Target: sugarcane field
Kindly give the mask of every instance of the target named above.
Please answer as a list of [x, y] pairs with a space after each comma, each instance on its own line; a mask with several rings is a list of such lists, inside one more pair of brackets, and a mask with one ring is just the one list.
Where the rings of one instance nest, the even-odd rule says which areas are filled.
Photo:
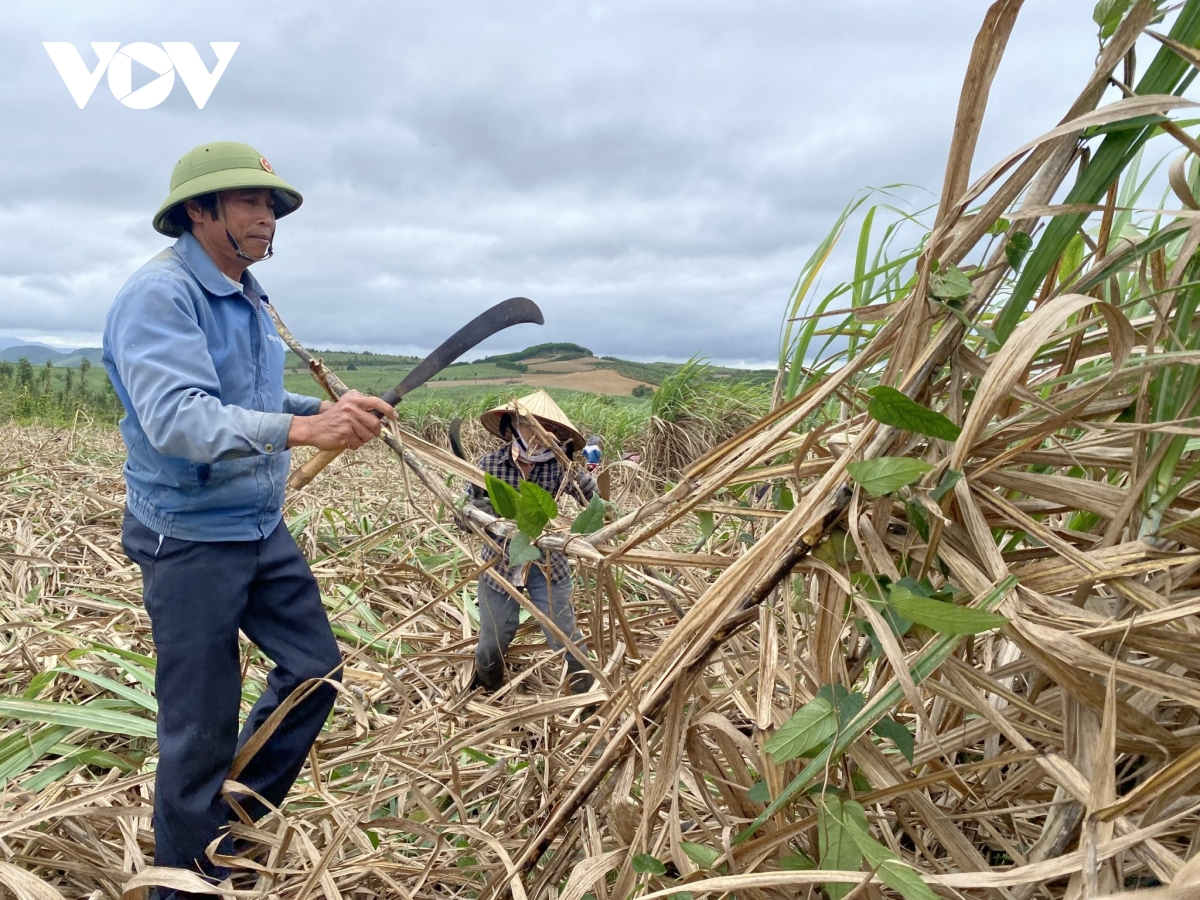
[[[204, 898], [468, 900], [967, 900], [1200, 898], [1200, 94], [1200, 1], [860, 3], [839, 9], [679, 7], [668, 2], [443, 11], [367, 4], [345, 21], [413, 41], [392, 54], [305, 4], [248, 10], [243, 42], [88, 43], [93, 35], [134, 37], [134, 9], [23, 11], [13, 28], [45, 88], [28, 102], [0, 81], [0, 95], [39, 160], [0, 179], [0, 338], [0, 413], [0, 900], [178, 900]], [[798, 25], [826, 65], [860, 44], [875, 73], [790, 94], [804, 58], [782, 59]], [[380, 97], [317, 84], [330, 61], [361, 61]], [[903, 102], [911, 129], [855, 144], [879, 109]], [[770, 174], [796, 167], [832, 201], [809, 208]], [[796, 146], [759, 145], [750, 95]], [[35, 141], [128, 148], [95, 165]], [[279, 47], [291, 49], [294, 102], [266, 74]], [[617, 106], [648, 129], [608, 132], [601, 113], [619, 83]], [[403, 98], [439, 89], [454, 128]], [[163, 7], [144, 36], [192, 36]], [[536, 108], [560, 95], [596, 103], [569, 113]], [[711, 107], [684, 90], [691, 77], [714, 91]], [[643, 62], [614, 70], [614, 47]], [[281, 124], [311, 101], [311, 123]]]

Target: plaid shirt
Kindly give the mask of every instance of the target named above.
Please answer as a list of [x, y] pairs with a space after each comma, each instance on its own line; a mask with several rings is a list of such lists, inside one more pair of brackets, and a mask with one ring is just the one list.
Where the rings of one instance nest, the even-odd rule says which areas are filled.
[[[504, 481], [519, 490], [522, 473], [512, 458], [511, 443], [482, 457], [477, 466], [485, 473]], [[556, 458], [534, 464], [531, 470], [529, 480], [557, 498], [564, 481], [564, 468]], [[503, 554], [495, 566], [483, 575], [488, 578], [493, 572], [515, 586], [523, 586], [530, 563], [515, 567], [508, 563], [508, 538], [496, 538]], [[548, 580], [552, 583], [563, 583], [571, 577], [567, 556], [560, 551], [547, 551], [543, 556], [542, 565], [547, 565]], [[470, 483], [467, 489], [468, 500], [475, 506], [495, 515], [485, 488]], [[490, 545], [485, 545], [482, 552], [483, 561], [489, 561], [499, 555]]]

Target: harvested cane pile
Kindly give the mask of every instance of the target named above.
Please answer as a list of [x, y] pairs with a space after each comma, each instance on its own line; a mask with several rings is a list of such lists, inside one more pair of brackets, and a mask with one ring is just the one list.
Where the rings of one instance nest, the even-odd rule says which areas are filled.
[[[847, 362], [793, 395], [781, 387], [775, 411], [701, 459], [663, 496], [622, 495], [619, 513], [599, 533], [543, 537], [580, 560], [578, 607], [601, 675], [597, 694], [577, 698], [561, 691], [562, 666], [528, 629], [508, 689], [492, 701], [468, 692], [481, 519], [456, 512], [444, 475], [471, 476], [445, 452], [402, 433], [392, 437], [404, 467], [377, 447], [333, 468], [289, 505], [286, 521], [311, 557], [350, 663], [340, 703], [284, 811], [238, 833], [259, 844], [257, 896], [599, 898], [735, 895], [742, 897], [1092, 897], [1163, 885], [1162, 897], [1193, 896], [1200, 878], [1192, 846], [1200, 825], [1200, 577], [1200, 464], [1197, 453], [1200, 275], [1195, 166], [1173, 162], [1170, 180], [1179, 209], [1136, 220], [1125, 205], [1129, 161], [1151, 136], [1200, 152], [1193, 137], [1166, 118], [1200, 61], [1200, 2], [1183, 3], [1140, 80], [1131, 47], [1151, 24], [1155, 3], [1135, 3], [1104, 43], [1095, 72], [1059, 126], [970, 183], [968, 175], [989, 88], [1021, 3], [1001, 0], [990, 9], [967, 72], [941, 203], [909, 277], [892, 282], [894, 302], [860, 317], [878, 326]], [[151, 651], [135, 573], [118, 549], [121, 488], [116, 436], [10, 429], [0, 451], [0, 612], [4, 617], [0, 819], [0, 883], [19, 897], [132, 896], [147, 880], [152, 741]], [[263, 660], [248, 656], [247, 705], [264, 680]], [[1099, 105], [1113, 85], [1130, 96]]]

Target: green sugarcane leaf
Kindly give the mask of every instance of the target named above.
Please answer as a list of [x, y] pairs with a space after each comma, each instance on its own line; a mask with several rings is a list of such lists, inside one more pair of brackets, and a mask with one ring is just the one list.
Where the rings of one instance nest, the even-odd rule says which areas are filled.
[[634, 856], [632, 860], [632, 867], [635, 872], [642, 874], [650, 874], [660, 876], [666, 874], [666, 867], [664, 863], [650, 854], [642, 853]]
[[914, 740], [912, 732], [893, 718], [889, 716], [880, 720], [873, 728], [874, 733], [881, 737], [892, 741], [900, 751], [907, 761], [911, 764], [914, 759]]
[[496, 515], [504, 519], [516, 520], [519, 502], [519, 494], [510, 484], [487, 473], [485, 480], [488, 495]]
[[[1056, 215], [1046, 226], [1005, 304], [993, 321], [997, 348], [1006, 341], [1022, 319], [1030, 302], [1041, 288], [1045, 279], [1086, 221], [1090, 212]], [[1133, 157], [1158, 130], [1157, 126], [1148, 125], [1141, 128], [1121, 131], [1107, 135], [1062, 202], [1066, 204], [1093, 204], [1099, 202], [1114, 181], [1120, 177]], [[1168, 46], [1162, 46], [1134, 88], [1134, 95], [1182, 94], [1196, 75], [1192, 65]], [[1195, 46], [1200, 39], [1200, 4], [1189, 2], [1184, 4], [1170, 29], [1169, 37], [1186, 46]], [[1153, 251], [1154, 237], [1138, 245], [1134, 252], [1141, 254]], [[1073, 286], [1073, 290], [1084, 294], [1088, 287]], [[1172, 240], [1172, 229], [1168, 228], [1164, 237]]]
[[[118, 647], [100, 642], [90, 642], [90, 649], [84, 648], [68, 652], [67, 659], [74, 660], [95, 651], [103, 651], [96, 654], [107, 659], [110, 655], [118, 660], [125, 661], [141, 666], [145, 672], [155, 670], [157, 663], [156, 658]], [[149, 683], [153, 683], [152, 675]]]
[[15, 778], [50, 752], [52, 748], [71, 732], [71, 727], [56, 725], [49, 725], [34, 729], [19, 729], [0, 742], [0, 787], [7, 781]]
[[56, 673], [68, 674], [94, 684], [118, 696], [131, 701], [153, 713], [157, 714], [158, 706], [156, 699], [143, 691], [105, 676], [95, 673], [63, 667], [58, 667], [49, 671]]
[[[835, 795], [825, 795], [818, 800], [817, 809], [819, 868], [823, 870], [840, 871], [854, 871], [860, 868], [864, 856], [858, 844], [846, 827], [846, 819], [852, 815], [861, 814], [865, 825], [865, 815], [860, 804], [852, 804], [858, 810], [849, 812], [844, 808], [848, 805]], [[851, 884], [832, 883], [823, 885], [830, 900], [842, 900], [855, 886]]]
[[680, 846], [686, 855], [698, 866], [703, 869], [711, 869], [721, 856], [722, 851], [697, 843], [685, 841], [681, 841]]
[[590, 534], [599, 530], [604, 525], [604, 517], [607, 511], [608, 505], [597, 492], [588, 505], [576, 518], [571, 525], [570, 532], [576, 534]]
[[156, 738], [155, 722], [122, 712], [99, 708], [95, 704], [73, 705], [48, 701], [0, 698], [0, 717], [12, 718], [21, 721], [64, 725], [98, 732], [150, 738]]
[[293, 538], [297, 538], [307, 525], [313, 516], [318, 511], [316, 507], [304, 511], [286, 521], [286, 527]]
[[949, 441], [955, 441], [961, 433], [961, 428], [944, 415], [920, 405], [895, 388], [881, 385], [870, 389], [868, 393], [872, 398], [868, 406], [868, 414], [877, 421], [912, 432]]
[[879, 497], [897, 490], [916, 481], [925, 473], [931, 470], [932, 466], [923, 460], [904, 457], [881, 457], [877, 458], [849, 463], [846, 468], [854, 481], [860, 485], [873, 497]]
[[109, 769], [117, 768], [129, 773], [137, 770], [136, 766], [112, 753], [102, 750], [61, 743], [54, 746], [51, 752], [76, 761], [80, 764]]
[[1068, 242], [1061, 256], [1057, 276], [1057, 284], [1061, 286], [1071, 277], [1075, 274], [1082, 264], [1084, 253], [1084, 241], [1081, 233], [1076, 233]]
[[23, 699], [37, 699], [40, 695], [55, 679], [55, 670], [40, 672], [31, 679], [28, 688], [22, 693]]
[[825, 742], [838, 732], [838, 716], [833, 705], [827, 698], [818, 696], [801, 708], [764, 743], [763, 749], [772, 756], [778, 765], [804, 755]]
[[509, 542], [509, 565], [517, 566], [538, 561], [542, 558], [542, 551], [532, 543], [528, 535], [522, 531], [515, 534]]
[[941, 634], [956, 635], [976, 634], [1003, 626], [1008, 621], [1004, 616], [984, 610], [958, 606], [952, 603], [916, 595], [904, 587], [894, 586], [889, 595], [889, 604], [902, 616]]
[[21, 786], [24, 790], [37, 794], [81, 766], [80, 762], [71, 758], [60, 760], [40, 771], [30, 776], [22, 782]]

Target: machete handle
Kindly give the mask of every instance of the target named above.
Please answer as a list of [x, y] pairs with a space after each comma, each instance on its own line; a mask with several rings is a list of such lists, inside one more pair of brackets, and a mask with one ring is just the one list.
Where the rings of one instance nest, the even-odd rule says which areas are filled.
[[319, 473], [342, 453], [343, 449], [321, 450], [291, 476], [288, 481], [288, 487], [293, 490], [301, 489], [313, 480]]
[[[314, 479], [322, 470], [343, 453], [344, 449], [321, 450], [291, 476], [286, 485], [294, 491], [303, 488]], [[394, 390], [390, 390], [380, 397], [394, 408], [401, 398]], [[377, 411], [371, 410], [374, 416], [382, 420], [384, 416]]]

